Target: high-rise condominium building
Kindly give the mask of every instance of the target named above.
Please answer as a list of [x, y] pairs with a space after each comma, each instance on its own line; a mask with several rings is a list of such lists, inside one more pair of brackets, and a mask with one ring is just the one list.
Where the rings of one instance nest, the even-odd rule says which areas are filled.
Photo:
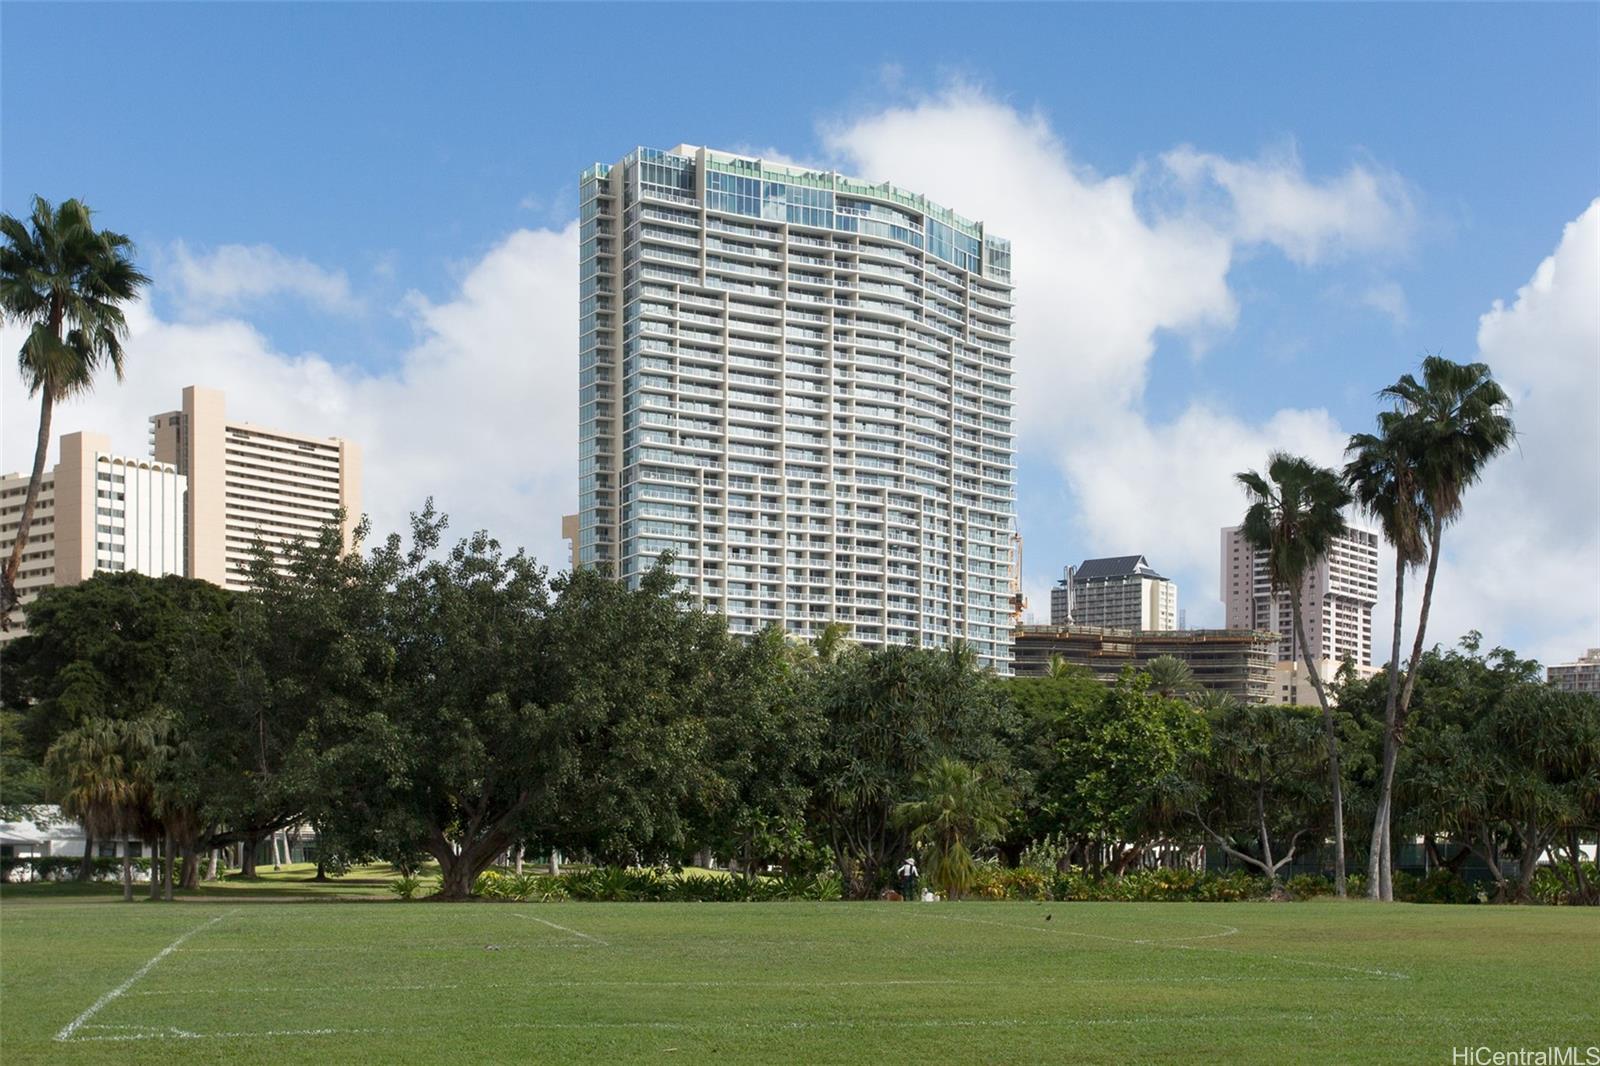
[[1067, 567], [1063, 578], [1051, 591], [1051, 624], [1058, 626], [1069, 624], [1153, 631], [1177, 630], [1178, 626], [1177, 584], [1155, 571], [1142, 555], [1085, 560], [1079, 567]]
[[1600, 648], [1591, 648], [1575, 662], [1550, 665], [1547, 669], [1547, 682], [1560, 689], [1573, 692], [1600, 694]]
[[348, 550], [352, 531], [360, 518], [360, 450], [354, 443], [338, 438], [316, 437], [227, 420], [223, 393], [193, 386], [183, 389], [181, 409], [150, 417], [153, 456], [187, 477], [189, 491], [182, 521], [187, 550], [183, 573], [233, 589], [249, 588], [248, 570], [257, 538], [273, 551], [294, 540], [314, 537], [343, 508], [344, 541]]
[[[170, 464], [112, 454], [108, 437], [77, 431], [61, 436], [58, 463], [44, 473], [16, 583], [20, 603], [29, 603], [45, 588], [79, 583], [99, 571], [135, 570], [152, 576], [183, 573], [184, 560], [182, 513], [186, 497], [186, 478]], [[28, 474], [8, 474], [0, 479], [0, 545], [8, 554], [16, 540], [29, 479]], [[16, 611], [6, 638], [21, 635], [21, 611]]]
[[[1371, 665], [1372, 635], [1371, 612], [1377, 601], [1378, 569], [1378, 532], [1352, 525], [1332, 542], [1329, 552], [1306, 577], [1301, 592], [1306, 637], [1312, 659], [1340, 662], [1349, 657], [1357, 666]], [[1290, 595], [1285, 591], [1273, 594], [1264, 555], [1249, 548], [1239, 526], [1222, 529], [1220, 596], [1225, 606], [1227, 627], [1275, 631], [1279, 634], [1278, 660], [1297, 660], [1302, 657], [1295, 639]]]
[[774, 622], [803, 637], [839, 620], [863, 644], [969, 642], [986, 665], [1009, 671], [1015, 465], [1012, 420], [1010, 245], [980, 225], [904, 189], [690, 146], [666, 150], [640, 148], [613, 165], [596, 164], [581, 175], [579, 564], [601, 566], [633, 583], [666, 550], [691, 597], [744, 634]]

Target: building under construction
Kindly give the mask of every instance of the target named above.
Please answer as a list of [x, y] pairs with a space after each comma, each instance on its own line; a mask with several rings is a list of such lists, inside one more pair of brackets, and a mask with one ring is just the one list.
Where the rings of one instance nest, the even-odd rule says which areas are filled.
[[1058, 657], [1070, 665], [1087, 667], [1108, 684], [1114, 683], [1125, 666], [1141, 667], [1161, 655], [1172, 656], [1188, 665], [1197, 684], [1205, 689], [1230, 693], [1244, 702], [1268, 703], [1274, 692], [1274, 661], [1278, 638], [1277, 633], [1248, 630], [1186, 630], [1148, 631], [1082, 626], [1026, 625], [1013, 630], [1013, 673], [1017, 676], [1042, 676], [1048, 673], [1052, 659]]

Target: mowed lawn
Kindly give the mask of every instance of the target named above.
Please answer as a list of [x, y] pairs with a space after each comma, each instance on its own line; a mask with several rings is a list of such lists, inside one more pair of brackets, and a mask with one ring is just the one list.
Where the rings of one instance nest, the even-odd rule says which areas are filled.
[[37, 1062], [430, 1062], [924, 1062], [1449, 1062], [1452, 1046], [1510, 1048], [1600, 1044], [1600, 913], [1581, 909], [1340, 904], [446, 904], [378, 902], [264, 902], [240, 900], [124, 905], [98, 897], [0, 901], [0, 1059], [8, 1065]]

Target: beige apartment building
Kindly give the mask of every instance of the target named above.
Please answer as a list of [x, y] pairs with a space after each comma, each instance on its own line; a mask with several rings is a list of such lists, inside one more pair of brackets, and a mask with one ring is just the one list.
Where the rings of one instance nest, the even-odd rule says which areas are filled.
[[[1283, 660], [1275, 663], [1273, 696], [1267, 702], [1285, 705], [1315, 706], [1319, 703], [1304, 662]], [[1330, 704], [1337, 705], [1337, 699], [1331, 687], [1336, 680], [1343, 665], [1340, 661], [1322, 659], [1314, 662], [1329, 694]], [[1355, 676], [1361, 680], [1369, 679], [1381, 671], [1382, 667], [1351, 663]]]
[[341, 438], [312, 436], [228, 420], [221, 391], [191, 386], [183, 390], [181, 408], [150, 417], [153, 456], [188, 478], [189, 491], [182, 521], [187, 551], [183, 573], [236, 590], [247, 589], [252, 548], [258, 539], [275, 553], [293, 541], [313, 537], [342, 510], [345, 548], [361, 515], [361, 459], [359, 447]]
[[1547, 669], [1547, 682], [1557, 688], [1567, 691], [1600, 695], [1600, 648], [1591, 648], [1576, 661], [1563, 664], [1552, 664]]
[[[99, 571], [133, 570], [153, 576], [183, 573], [185, 555], [182, 516], [187, 494], [187, 480], [172, 464], [112, 454], [108, 437], [77, 431], [60, 437], [58, 462], [44, 474], [16, 584], [21, 605], [29, 603], [45, 588], [77, 584]], [[12, 473], [0, 478], [0, 543], [8, 552], [17, 536], [29, 479], [28, 474]], [[22, 633], [22, 612], [13, 612], [7, 640]]]
[[[1376, 531], [1352, 525], [1331, 543], [1330, 551], [1307, 576], [1301, 592], [1307, 643], [1311, 659], [1339, 662], [1349, 658], [1359, 667], [1372, 664], [1372, 610], [1377, 601], [1379, 536]], [[1290, 595], [1272, 591], [1264, 554], [1258, 554], [1245, 542], [1240, 526], [1222, 529], [1220, 589], [1228, 628], [1274, 631], [1280, 636], [1276, 658], [1280, 661], [1302, 658], [1295, 638]]]

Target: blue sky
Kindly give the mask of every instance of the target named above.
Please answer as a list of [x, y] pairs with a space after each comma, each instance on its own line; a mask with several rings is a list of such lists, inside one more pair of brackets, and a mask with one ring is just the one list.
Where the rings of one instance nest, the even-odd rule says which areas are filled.
[[[1051, 248], [1035, 248], [1018, 294], [1036, 395], [1024, 420], [1020, 495], [1029, 587], [1037, 597], [1060, 567], [1090, 554], [1143, 551], [1178, 576], [1192, 621], [1216, 621], [1214, 564], [1173, 526], [1214, 523], [1145, 498], [1142, 517], [1103, 518], [1087, 465], [1160, 482], [1209, 441], [1184, 418], [1200, 405], [1242, 441], [1278, 443], [1286, 411], [1321, 412], [1323, 436], [1367, 427], [1375, 391], [1431, 351], [1465, 359], [1479, 351], [1481, 315], [1514, 298], [1600, 191], [1600, 5], [403, 5], [7, 5], [0, 9], [0, 207], [19, 214], [32, 194], [81, 197], [138, 241], [157, 283], [150, 297], [149, 374], [220, 378], [237, 388], [297, 406], [339, 413], [372, 381], [397, 388], [473, 344], [469, 322], [522, 321], [493, 300], [543, 272], [544, 236], [556, 276], [580, 168], [644, 144], [702, 143], [826, 162], [930, 191], [967, 215], [1006, 217], [1006, 202], [989, 209], [980, 156], [1049, 160], [1065, 190], [1093, 190], [1102, 206], [1125, 187], [1135, 245], [1103, 227], [1106, 255], [1173, 256], [1160, 272], [1129, 266], [1139, 304], [1194, 290], [1168, 308], [1121, 310]], [[522, 474], [504, 512], [461, 498], [456, 510], [552, 556], [559, 465]], [[1600, 609], [1591, 601], [1556, 622], [1504, 616], [1509, 600], [1461, 605], [1498, 614], [1477, 627], [1548, 650], [1600, 638]], [[407, 455], [406, 465], [368, 486], [375, 519], [391, 520], [453, 475], [450, 458]], [[574, 313], [553, 279], [526, 343], [540, 383], [561, 392], [564, 333], [544, 320]], [[1133, 337], [1111, 342], [1080, 314], [1055, 320], [1046, 305], [1079, 291]], [[527, 422], [501, 429], [530, 452], [564, 453], [532, 401]], [[1580, 554], [1595, 545], [1592, 494], [1558, 520]], [[137, 421], [136, 359], [115, 413], [88, 405], [75, 417]], [[1582, 389], [1597, 377], [1582, 316], [1571, 349]], [[1048, 425], [1047, 406], [1096, 440], [1095, 459]], [[1151, 432], [1143, 452], [1102, 456], [1117, 438]], [[70, 31], [77, 62], [61, 77], [58, 42]], [[1200, 161], [1185, 181], [1169, 154], [1186, 148]], [[1184, 251], [1208, 248], [1224, 260], [1188, 269]], [[1033, 217], [1014, 212], [1013, 241], [1029, 241]], [[5, 468], [27, 461], [7, 426]], [[1248, 198], [1229, 173], [1277, 194]], [[1097, 415], [1110, 405], [1128, 418], [1115, 426]], [[298, 377], [275, 392], [270, 368]]]

